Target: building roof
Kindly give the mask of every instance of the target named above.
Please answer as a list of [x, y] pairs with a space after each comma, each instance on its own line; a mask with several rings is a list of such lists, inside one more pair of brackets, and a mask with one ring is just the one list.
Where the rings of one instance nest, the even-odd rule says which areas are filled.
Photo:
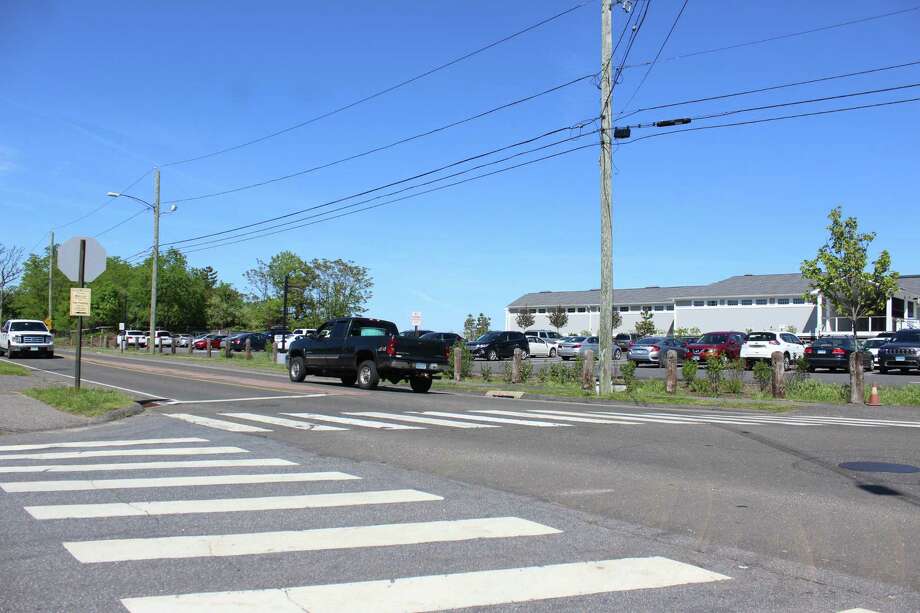
[[701, 292], [690, 296], [703, 298], [716, 297], [769, 296], [801, 295], [811, 289], [811, 283], [802, 277], [801, 273], [789, 273], [785, 274], [751, 275], [738, 275], [701, 287]]
[[915, 296], [920, 296], [920, 275], [902, 275], [899, 279], [899, 284], [902, 290], [906, 293]]
[[[509, 307], [532, 306], [600, 305], [600, 289], [580, 291], [564, 291], [558, 292], [546, 291], [526, 294], [508, 305]], [[685, 296], [700, 290], [702, 286], [679, 286], [675, 287], [654, 287], [614, 289], [614, 300], [616, 304], [651, 304], [669, 302], [675, 298]]]

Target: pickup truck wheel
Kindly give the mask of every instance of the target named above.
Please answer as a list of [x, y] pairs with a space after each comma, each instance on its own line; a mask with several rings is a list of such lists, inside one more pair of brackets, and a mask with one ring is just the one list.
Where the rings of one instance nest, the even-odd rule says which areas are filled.
[[377, 387], [379, 383], [379, 376], [375, 362], [371, 360], [366, 360], [360, 364], [358, 368], [357, 381], [359, 387], [363, 389], [373, 389]]
[[412, 391], [416, 393], [425, 393], [429, 391], [432, 385], [432, 379], [425, 377], [412, 377], [409, 381]]
[[352, 386], [356, 384], [357, 378], [357, 374], [351, 374], [340, 377], [341, 383], [345, 386]]
[[298, 356], [291, 359], [289, 363], [289, 377], [292, 382], [300, 382], [304, 381], [306, 374], [304, 359]]

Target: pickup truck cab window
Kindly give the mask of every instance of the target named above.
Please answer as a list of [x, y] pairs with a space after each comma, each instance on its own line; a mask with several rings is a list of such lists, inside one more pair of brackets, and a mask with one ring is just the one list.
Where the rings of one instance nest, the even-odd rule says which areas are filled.
[[386, 336], [387, 332], [385, 328], [377, 326], [353, 325], [349, 335], [354, 336], [360, 336], [364, 337], [369, 336]]
[[327, 324], [320, 327], [315, 334], [315, 338], [318, 340], [325, 340], [330, 338], [332, 332], [333, 324]]
[[348, 321], [339, 321], [335, 322], [331, 330], [330, 337], [336, 339], [345, 337], [348, 329], [349, 323]]

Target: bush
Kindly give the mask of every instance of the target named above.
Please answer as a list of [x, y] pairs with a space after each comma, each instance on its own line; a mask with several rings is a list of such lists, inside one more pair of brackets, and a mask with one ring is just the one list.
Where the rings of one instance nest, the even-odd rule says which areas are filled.
[[483, 366], [480, 370], [481, 379], [485, 382], [491, 382], [493, 373], [491, 367], [487, 366]]
[[549, 368], [542, 368], [537, 374], [537, 378], [540, 384], [544, 384], [548, 381], [549, 375]]
[[721, 356], [711, 356], [706, 360], [707, 366], [707, 378], [711, 392], [717, 394], [721, 386], [725, 365]]
[[711, 389], [709, 381], [705, 379], [694, 379], [689, 386], [691, 391], [695, 393], [706, 395], [711, 394]]
[[447, 367], [445, 371], [449, 378], [454, 379], [454, 349], [460, 346], [461, 352], [461, 379], [468, 379], [472, 374], [472, 354], [465, 344], [457, 342], [449, 350]]
[[632, 391], [635, 387], [636, 380], [635, 371], [637, 366], [635, 362], [627, 361], [621, 368], [621, 372], [628, 391]]
[[505, 362], [504, 365], [503, 373], [502, 377], [504, 382], [510, 384], [512, 381], [512, 367], [510, 362]]
[[682, 374], [685, 384], [690, 388], [696, 379], [698, 370], [698, 365], [696, 361], [687, 359], [682, 366]]
[[754, 365], [753, 370], [753, 376], [761, 391], [765, 392], [771, 387], [772, 379], [772, 367], [766, 360], [757, 360]]
[[533, 372], [533, 366], [532, 362], [528, 360], [523, 360], [521, 366], [520, 373], [521, 383], [526, 383], [532, 378]]
[[733, 394], [738, 394], [742, 393], [743, 389], [743, 382], [740, 378], [731, 377], [721, 383], [721, 390], [726, 393]]

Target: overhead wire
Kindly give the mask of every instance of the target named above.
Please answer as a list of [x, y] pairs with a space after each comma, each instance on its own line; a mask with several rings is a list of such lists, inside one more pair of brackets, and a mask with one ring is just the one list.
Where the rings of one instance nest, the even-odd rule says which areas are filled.
[[134, 214], [125, 219], [102, 231], [95, 235], [94, 234], [94, 238], [98, 238], [107, 233], [120, 227], [136, 218], [149, 210], [145, 208], [140, 210]]
[[449, 61], [354, 101], [295, 124], [260, 137], [204, 154], [160, 164], [161, 168], [179, 165], [214, 157], [268, 140], [340, 113], [359, 105], [382, 96], [484, 52], [563, 17], [585, 6], [586, 2], [573, 6], [527, 27]]

